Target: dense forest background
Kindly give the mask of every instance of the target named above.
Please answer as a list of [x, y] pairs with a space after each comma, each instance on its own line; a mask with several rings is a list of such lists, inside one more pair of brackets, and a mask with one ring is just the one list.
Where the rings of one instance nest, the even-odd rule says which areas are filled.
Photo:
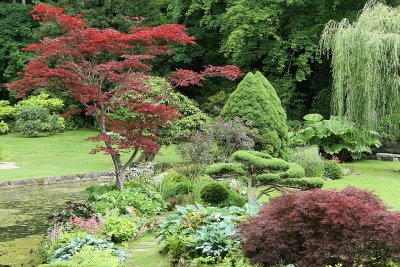
[[[101, 28], [111, 27], [125, 32], [129, 31], [133, 23], [152, 26], [168, 23], [181, 23], [189, 29], [189, 34], [196, 37], [198, 45], [175, 48], [175, 55], [163, 58], [154, 63], [156, 73], [165, 74], [176, 69], [183, 68], [198, 69], [208, 64], [217, 65], [236, 64], [245, 72], [259, 70], [269, 79], [276, 89], [290, 120], [299, 120], [306, 114], [313, 112], [322, 114], [325, 118], [329, 117], [332, 85], [332, 77], [329, 59], [321, 56], [318, 50], [320, 37], [325, 24], [330, 20], [340, 20], [345, 17], [353, 22], [367, 0], [176, 0], [88, 0], [30, 1], [13, 0], [0, 2], [0, 84], [16, 80], [30, 55], [20, 50], [29, 43], [34, 42], [45, 36], [57, 36], [57, 29], [48, 25], [44, 27], [33, 21], [28, 12], [34, 4], [43, 3], [64, 8], [67, 13], [74, 14], [82, 13], [90, 26]], [[215, 79], [206, 83], [204, 88], [186, 88], [181, 91], [197, 101], [201, 109], [209, 113], [218, 114], [228, 96], [236, 87], [237, 83]], [[13, 92], [0, 88], [0, 99], [16, 102]], [[395, 6], [400, 5], [400, 0], [380, 1]]]

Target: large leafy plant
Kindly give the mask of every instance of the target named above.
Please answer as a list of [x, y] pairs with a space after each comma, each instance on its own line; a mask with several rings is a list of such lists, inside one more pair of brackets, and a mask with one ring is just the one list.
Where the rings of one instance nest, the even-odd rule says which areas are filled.
[[199, 204], [195, 205], [189, 205], [185, 207], [177, 206], [177, 212], [169, 216], [160, 227], [160, 242], [165, 244], [163, 251], [168, 254], [173, 262], [177, 262], [181, 259], [188, 260], [192, 260], [196, 258], [205, 258], [210, 262], [217, 262], [234, 250], [239, 243], [239, 239], [236, 235], [236, 226], [245, 219], [251, 208], [229, 207], [225, 208], [209, 207], [205, 207]]
[[155, 215], [166, 208], [166, 204], [161, 195], [150, 187], [142, 183], [142, 186], [131, 187], [127, 186], [126, 190], [122, 191], [114, 190], [106, 191], [111, 188], [105, 187], [94, 187], [90, 189], [91, 193], [89, 199], [91, 205], [95, 211], [101, 214], [106, 214], [107, 211], [115, 209], [121, 214], [129, 214], [129, 213], [146, 217], [150, 217]]
[[294, 130], [290, 135], [290, 141], [293, 146], [312, 145], [318, 145], [325, 156], [338, 155], [342, 160], [357, 159], [361, 158], [366, 153], [372, 153], [371, 146], [380, 147], [381, 144], [378, 138], [378, 133], [373, 131], [362, 131], [358, 129], [354, 123], [333, 116], [328, 120], [323, 120], [322, 116], [318, 114], [309, 114], [304, 117], [304, 125]]

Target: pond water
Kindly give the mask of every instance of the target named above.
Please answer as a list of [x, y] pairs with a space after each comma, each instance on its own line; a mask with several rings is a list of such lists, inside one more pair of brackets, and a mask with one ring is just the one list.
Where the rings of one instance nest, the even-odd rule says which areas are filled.
[[0, 267], [5, 266], [33, 266], [37, 265], [37, 249], [49, 226], [48, 215], [59, 209], [63, 206], [66, 201], [83, 202], [87, 196], [85, 189], [90, 186], [104, 183], [104, 181], [89, 181], [87, 182], [65, 183], [43, 186], [36, 186], [5, 189], [0, 189]]

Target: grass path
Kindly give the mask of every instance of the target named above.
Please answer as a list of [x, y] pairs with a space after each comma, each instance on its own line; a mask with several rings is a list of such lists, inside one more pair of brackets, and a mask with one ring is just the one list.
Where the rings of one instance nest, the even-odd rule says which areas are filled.
[[[125, 264], [128, 266], [137, 267], [169, 267], [170, 265], [168, 259], [161, 254], [159, 252], [163, 246], [158, 244], [157, 233], [154, 231], [149, 231], [142, 236], [135, 240], [129, 243], [128, 247], [124, 249], [127, 255], [127, 260]], [[167, 217], [169, 213], [164, 213], [156, 218], [156, 223], [161, 223]]]
[[[99, 153], [95, 155], [89, 153], [95, 147], [95, 143], [85, 140], [88, 138], [97, 134], [95, 130], [75, 130], [65, 132], [61, 134], [46, 137], [32, 138], [28, 138], [13, 134], [0, 136], [0, 146], [4, 147], [9, 157], [4, 161], [9, 161], [16, 162], [18, 169], [4, 170], [0, 170], [0, 182], [8, 181], [26, 178], [38, 178], [47, 176], [96, 172], [112, 170], [113, 166], [110, 156]], [[180, 160], [175, 151], [175, 147], [171, 146], [161, 150], [160, 155], [156, 156], [156, 161], [165, 162], [177, 162]]]
[[166, 267], [170, 266], [168, 259], [159, 253], [161, 246], [157, 244], [156, 232], [150, 231], [145, 234], [141, 237], [129, 244], [129, 248], [124, 248], [128, 258], [125, 264], [128, 266], [137, 267]]

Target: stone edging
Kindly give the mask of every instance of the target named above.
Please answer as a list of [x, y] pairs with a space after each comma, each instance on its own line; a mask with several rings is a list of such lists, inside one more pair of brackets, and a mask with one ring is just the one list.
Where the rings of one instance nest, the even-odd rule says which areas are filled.
[[41, 185], [47, 185], [66, 182], [88, 181], [89, 180], [105, 180], [114, 178], [114, 171], [109, 171], [107, 172], [100, 172], [81, 174], [63, 175], [53, 176], [41, 178], [31, 178], [20, 180], [11, 181], [5, 182], [0, 182], [0, 189], [28, 186]]

